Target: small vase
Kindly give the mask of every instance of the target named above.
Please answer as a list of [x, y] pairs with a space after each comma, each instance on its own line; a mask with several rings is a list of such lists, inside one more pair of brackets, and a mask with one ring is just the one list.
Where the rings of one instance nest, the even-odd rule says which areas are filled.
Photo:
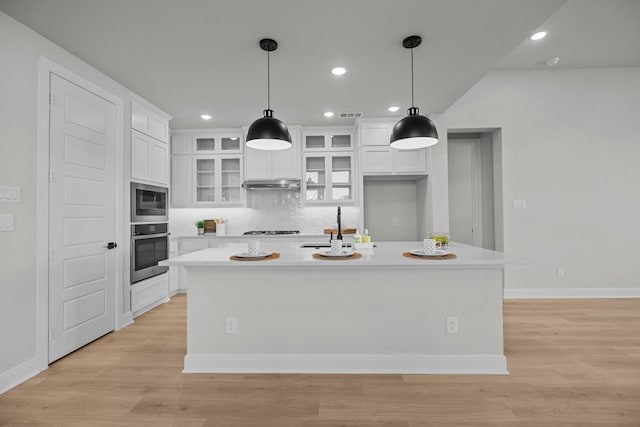
[[200, 235], [204, 235], [204, 228], [197, 228], [197, 234]]

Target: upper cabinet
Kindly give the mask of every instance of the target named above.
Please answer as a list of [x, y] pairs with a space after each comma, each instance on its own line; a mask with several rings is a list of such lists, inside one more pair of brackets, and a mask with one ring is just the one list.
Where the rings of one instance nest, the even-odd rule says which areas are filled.
[[317, 153], [305, 153], [303, 157], [303, 162], [305, 173], [302, 187], [304, 202], [308, 204], [335, 204], [350, 203], [354, 202], [354, 157], [353, 153], [339, 152], [330, 152], [325, 154]]
[[242, 131], [239, 129], [215, 129], [211, 130], [178, 130], [173, 132], [171, 136], [171, 155], [196, 155], [219, 154], [242, 154], [244, 148]]
[[292, 139], [292, 147], [284, 150], [271, 151], [257, 150], [245, 146], [245, 180], [297, 179], [300, 179], [301, 174], [300, 169], [300, 131], [299, 127], [290, 126], [289, 129]]
[[169, 183], [169, 166], [168, 145], [152, 138], [135, 130], [131, 130], [131, 179], [138, 181], [147, 181], [167, 186]]
[[408, 150], [399, 150], [391, 148], [389, 144], [391, 131], [396, 122], [374, 121], [360, 121], [358, 125], [358, 133], [361, 173], [365, 175], [427, 175], [426, 149]]
[[215, 207], [233, 205], [240, 205], [244, 203], [244, 193], [242, 189], [242, 184], [244, 177], [243, 137], [240, 129], [214, 129], [210, 130], [181, 130], [173, 132], [171, 137], [172, 191], [171, 207]]
[[142, 133], [152, 137], [165, 143], [169, 143], [169, 121], [170, 117], [141, 100], [133, 99], [131, 107], [131, 118], [132, 122], [131, 127], [136, 130]]
[[355, 172], [353, 127], [332, 127], [328, 128], [316, 127], [308, 127], [303, 129], [302, 135], [303, 145], [303, 170], [302, 193], [305, 204], [334, 204], [353, 203], [355, 199]]
[[139, 97], [135, 96], [131, 103], [131, 133], [130, 156], [131, 164], [130, 176], [132, 180], [168, 186], [170, 180], [169, 171], [169, 152], [168, 141], [170, 117]]
[[329, 128], [315, 127], [305, 127], [302, 133], [303, 151], [308, 152], [344, 151], [354, 151], [354, 145], [353, 128], [349, 127], [333, 127]]

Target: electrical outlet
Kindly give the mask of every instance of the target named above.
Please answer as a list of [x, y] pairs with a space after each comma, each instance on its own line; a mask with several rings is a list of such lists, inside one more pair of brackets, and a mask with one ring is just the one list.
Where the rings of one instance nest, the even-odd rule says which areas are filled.
[[446, 317], [446, 332], [449, 334], [457, 334], [458, 332], [458, 317], [453, 316], [450, 316]]
[[398, 218], [392, 218], [392, 226], [398, 226]]
[[556, 271], [557, 278], [564, 278], [565, 272], [564, 273], [564, 268], [560, 267], [558, 267]]
[[226, 333], [229, 334], [233, 334], [237, 333], [237, 319], [234, 317], [230, 317], [226, 318]]

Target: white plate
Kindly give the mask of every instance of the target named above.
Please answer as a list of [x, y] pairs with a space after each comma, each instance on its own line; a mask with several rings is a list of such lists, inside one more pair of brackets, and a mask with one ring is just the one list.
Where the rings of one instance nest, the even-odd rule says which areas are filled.
[[323, 256], [330, 257], [347, 257], [353, 255], [354, 252], [352, 251], [343, 251], [342, 253], [336, 254], [335, 254], [330, 251], [325, 251], [321, 252], [322, 257]]
[[262, 251], [254, 255], [251, 254], [247, 252], [240, 253], [233, 255], [239, 258], [263, 258], [268, 256], [272, 254], [272, 252]]
[[437, 250], [433, 253], [426, 254], [423, 249], [417, 249], [409, 251], [411, 254], [424, 257], [437, 257], [444, 256], [450, 254], [450, 252], [442, 250]]

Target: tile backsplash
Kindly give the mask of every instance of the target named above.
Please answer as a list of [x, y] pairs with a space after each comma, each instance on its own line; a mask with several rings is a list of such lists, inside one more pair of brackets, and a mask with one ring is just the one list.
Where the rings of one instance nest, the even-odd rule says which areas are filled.
[[[173, 236], [196, 235], [196, 230], [194, 222], [201, 219], [224, 218], [227, 224], [227, 235], [238, 235], [250, 230], [298, 230], [304, 234], [322, 234], [324, 229], [337, 226], [336, 220], [337, 206], [313, 206], [303, 205], [300, 199], [300, 192], [296, 191], [266, 190], [264, 191], [247, 191], [247, 198], [246, 207], [212, 208], [182, 208], [170, 209], [170, 230]], [[360, 216], [360, 208], [351, 206], [342, 206], [342, 224], [344, 228], [357, 228]]]

